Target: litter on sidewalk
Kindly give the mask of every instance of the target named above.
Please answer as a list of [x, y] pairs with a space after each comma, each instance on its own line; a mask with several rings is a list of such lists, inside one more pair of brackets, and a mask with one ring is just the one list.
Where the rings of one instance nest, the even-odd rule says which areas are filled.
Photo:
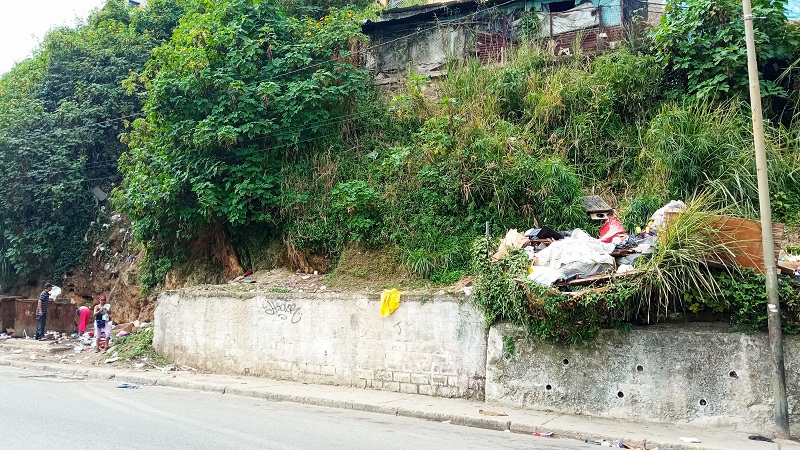
[[139, 389], [140, 387], [141, 386], [124, 383], [120, 383], [115, 387], [123, 389]]
[[478, 412], [483, 415], [492, 416], [509, 416], [506, 413], [480, 409]]

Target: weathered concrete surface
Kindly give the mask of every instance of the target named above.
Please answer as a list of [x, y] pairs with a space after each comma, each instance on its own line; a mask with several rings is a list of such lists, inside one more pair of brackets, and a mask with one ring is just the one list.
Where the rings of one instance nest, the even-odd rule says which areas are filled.
[[452, 397], [482, 398], [485, 375], [487, 329], [481, 315], [470, 306], [447, 296], [436, 296], [428, 301], [405, 295], [400, 307], [388, 319], [380, 316], [380, 300], [378, 295], [247, 293], [183, 290], [166, 292], [160, 296], [154, 319], [155, 327], [154, 347], [173, 362], [215, 372], [259, 375], [280, 379]]
[[[487, 363], [486, 400], [519, 407], [642, 421], [654, 421], [716, 426], [756, 432], [772, 430], [773, 412], [769, 347], [767, 336], [723, 332], [706, 323], [683, 326], [637, 328], [629, 333], [606, 330], [590, 342], [575, 346], [554, 345], [526, 339], [522, 330], [506, 323], [490, 329]], [[798, 403], [798, 339], [788, 338], [786, 342], [786, 366], [790, 408]], [[504, 353], [504, 340], [514, 340], [514, 351]]]
[[[122, 382], [143, 385], [145, 390], [152, 386], [160, 386], [271, 400], [378, 413], [393, 416], [415, 417], [426, 420], [496, 430], [509, 430], [514, 433], [553, 432], [557, 438], [565, 438], [622, 441], [634, 447], [658, 448], [664, 450], [800, 450], [800, 444], [791, 441], [779, 440], [773, 444], [748, 440], [748, 433], [739, 433], [726, 430], [693, 427], [686, 425], [639, 423], [629, 420], [595, 418], [581, 415], [574, 416], [491, 405], [464, 399], [450, 399], [328, 385], [309, 385], [288, 381], [279, 381], [260, 378], [198, 373], [190, 371], [167, 372], [126, 369], [115, 365], [89, 366], [77, 366], [65, 364], [49, 364], [22, 359], [16, 360], [0, 355], [0, 379], [10, 376], [38, 377], [67, 380], [84, 378], [109, 381], [109, 387]], [[489, 416], [478, 413], [482, 408], [509, 414], [506, 416]], [[687, 444], [678, 440], [682, 435], [700, 439], [701, 444]], [[547, 438], [529, 437], [531, 444], [550, 442]]]
[[[10, 329], [14, 329], [17, 336], [29, 335], [34, 336], [37, 328], [36, 311], [38, 300], [32, 299], [24, 299], [16, 297], [2, 297], [0, 301], [0, 332]], [[46, 331], [54, 331], [62, 333], [72, 333], [78, 330], [75, 321], [76, 307], [68, 301], [62, 300], [50, 300], [47, 313]]]

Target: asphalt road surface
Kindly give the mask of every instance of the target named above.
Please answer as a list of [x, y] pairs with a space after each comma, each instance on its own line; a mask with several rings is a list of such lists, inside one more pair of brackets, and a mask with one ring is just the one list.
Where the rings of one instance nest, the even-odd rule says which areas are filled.
[[7, 448], [44, 449], [163, 449], [436, 449], [542, 449], [565, 450], [592, 448], [582, 442], [479, 429], [388, 415], [269, 401], [253, 398], [143, 385], [138, 389], [120, 389], [114, 380], [92, 380], [0, 367], [0, 446]]

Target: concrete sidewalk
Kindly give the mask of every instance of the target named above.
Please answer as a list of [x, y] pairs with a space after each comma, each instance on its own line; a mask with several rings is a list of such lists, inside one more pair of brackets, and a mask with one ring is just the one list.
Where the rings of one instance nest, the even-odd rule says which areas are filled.
[[[776, 440], [775, 444], [748, 440], [748, 434], [716, 429], [697, 428], [684, 425], [627, 422], [622, 420], [567, 415], [550, 412], [517, 409], [483, 402], [335, 386], [311, 385], [294, 382], [242, 376], [199, 374], [191, 371], [169, 372], [121, 369], [116, 367], [62, 365], [21, 360], [7, 357], [0, 357], [0, 366], [8, 366], [56, 374], [111, 380], [147, 386], [163, 386], [260, 398], [276, 401], [282, 401], [410, 417], [443, 422], [448, 421], [452, 424], [528, 434], [535, 432], [553, 432], [556, 437], [584, 440], [619, 440], [633, 447], [664, 450], [705, 449], [712, 450], [791, 449], [800, 450], [800, 444], [792, 441]], [[699, 439], [702, 443], [688, 444], [681, 441], [679, 437], [691, 437]], [[480, 415], [479, 410], [505, 413], [507, 416]]]

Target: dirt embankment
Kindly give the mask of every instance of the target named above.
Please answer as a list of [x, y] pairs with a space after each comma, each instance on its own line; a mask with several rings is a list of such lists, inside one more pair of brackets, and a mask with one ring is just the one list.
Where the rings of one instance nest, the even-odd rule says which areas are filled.
[[22, 296], [26, 298], [38, 298], [45, 282], [50, 282], [62, 288], [62, 293], [59, 298], [68, 299], [77, 306], [97, 304], [98, 295], [105, 295], [112, 306], [113, 320], [117, 322], [147, 321], [152, 319], [155, 304], [153, 296], [143, 298], [139, 292], [138, 279], [138, 264], [143, 254], [140, 246], [136, 245], [133, 241], [129, 223], [117, 214], [106, 217], [100, 216], [86, 233], [85, 238], [90, 245], [86, 261], [81, 265], [55, 279], [49, 279], [41, 276], [25, 280], [10, 289], [9, 294]]
[[[176, 289], [189, 286], [240, 291], [286, 292], [310, 293], [319, 292], [356, 292], [379, 293], [386, 289], [397, 288], [412, 293], [439, 292], [460, 292], [464, 285], [471, 285], [469, 278], [451, 287], [436, 286], [410, 274], [398, 257], [398, 248], [390, 246], [379, 249], [364, 250], [354, 245], [348, 246], [342, 253], [332, 273], [323, 273], [330, 266], [306, 255], [292, 256], [291, 246], [282, 245], [280, 250], [273, 249], [256, 263], [261, 269], [243, 277], [251, 268], [242, 266], [233, 248], [220, 228], [210, 228], [208, 232], [198, 237], [188, 248], [189, 255], [186, 262], [175, 266], [168, 274], [162, 289]], [[86, 240], [91, 243], [85, 263], [55, 279], [40, 277], [22, 282], [12, 288], [8, 294], [37, 299], [45, 282], [50, 282], [62, 288], [61, 298], [70, 299], [76, 306], [96, 304], [98, 295], [105, 295], [112, 305], [112, 318], [115, 322], [152, 321], [158, 291], [141, 296], [139, 282], [139, 264], [144, 255], [142, 247], [134, 242], [129, 223], [117, 214], [97, 220], [86, 234]]]

